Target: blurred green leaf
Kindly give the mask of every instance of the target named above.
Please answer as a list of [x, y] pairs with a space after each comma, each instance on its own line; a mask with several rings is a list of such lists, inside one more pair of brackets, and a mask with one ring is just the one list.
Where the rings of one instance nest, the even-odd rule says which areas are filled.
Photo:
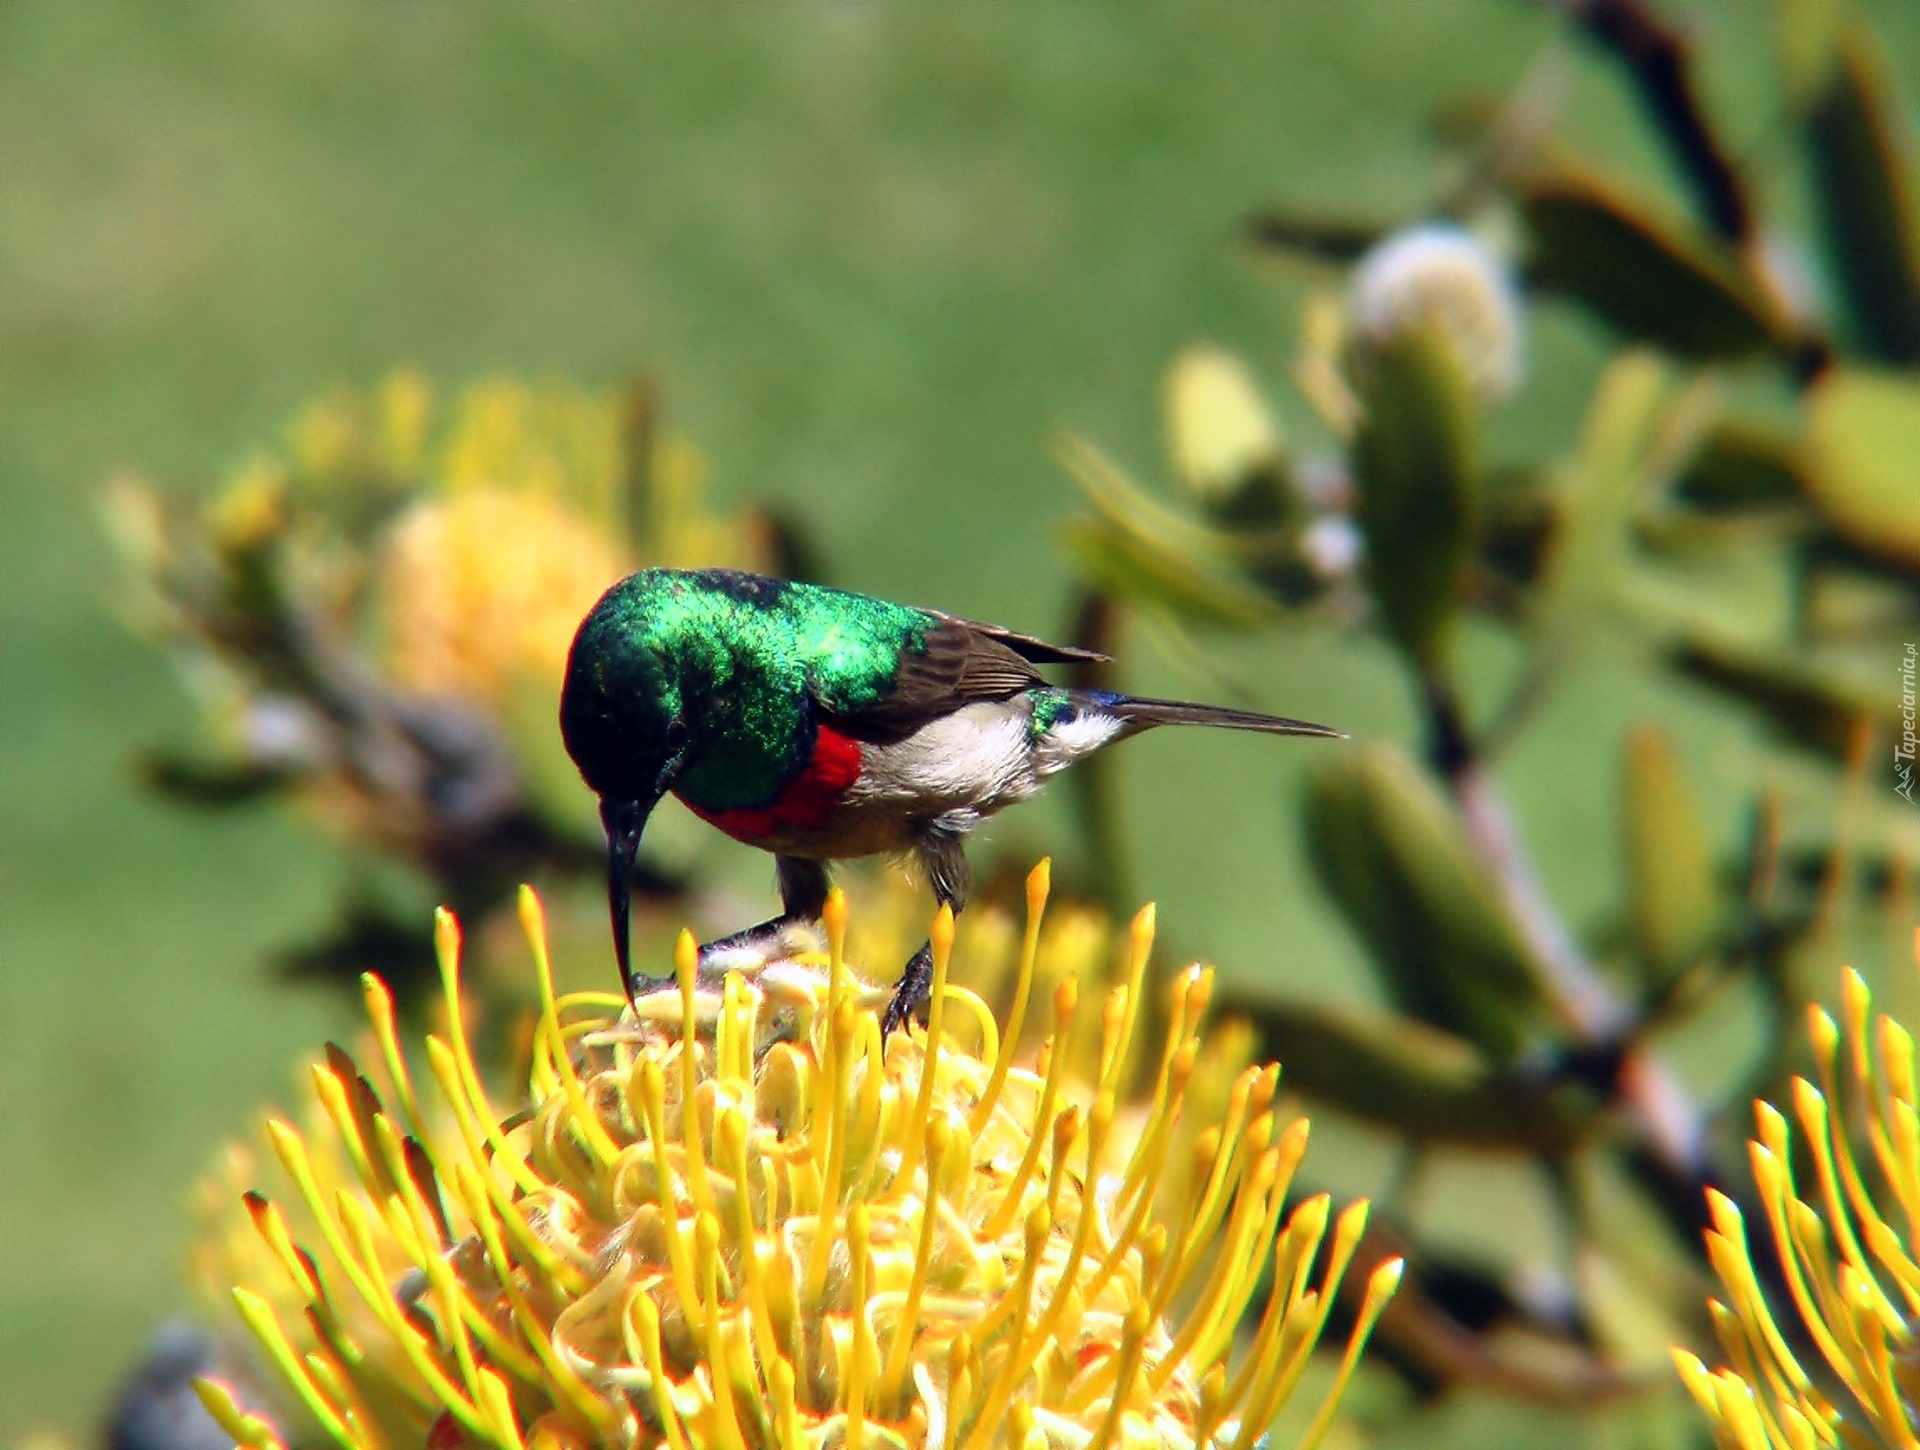
[[1856, 722], [1863, 716], [1890, 719], [1894, 691], [1859, 680], [1824, 657], [1802, 651], [1764, 650], [1698, 632], [1670, 646], [1669, 660], [1682, 674], [1714, 688], [1760, 714], [1788, 744], [1842, 758], [1847, 753]]
[[1668, 737], [1659, 730], [1642, 725], [1629, 733], [1624, 754], [1623, 805], [1630, 913], [1635, 951], [1646, 989], [1656, 993], [1668, 987], [1714, 943], [1722, 910], [1706, 833]]
[[1271, 598], [1216, 571], [1210, 563], [1107, 518], [1071, 519], [1066, 526], [1066, 547], [1080, 571], [1090, 581], [1130, 599], [1164, 608], [1186, 622], [1218, 628], [1253, 629], [1276, 622], [1284, 613]]
[[137, 754], [134, 767], [143, 786], [190, 806], [225, 807], [255, 802], [276, 795], [297, 781], [297, 774], [286, 769], [242, 760], [210, 759], [185, 751], [155, 749]]
[[1291, 1002], [1233, 1007], [1248, 1014], [1260, 1035], [1261, 1055], [1284, 1063], [1285, 1083], [1312, 1100], [1428, 1145], [1440, 1143], [1550, 1155], [1569, 1153], [1597, 1120], [1597, 1098], [1569, 1084], [1547, 1091], [1502, 1072], [1464, 1040], [1413, 1020], [1316, 1004]]
[[1465, 369], [1454, 350], [1432, 329], [1416, 328], [1398, 336], [1374, 340], [1356, 352], [1354, 372], [1363, 415], [1353, 442], [1352, 461], [1357, 488], [1356, 519], [1366, 537], [1366, 575], [1389, 631], [1422, 670], [1438, 671], [1465, 588], [1474, 540], [1480, 489], [1479, 422]]
[[1539, 610], [1542, 636], [1559, 641], [1593, 614], [1593, 608], [1625, 555], [1634, 505], [1647, 489], [1671, 407], [1664, 369], [1652, 354], [1637, 351], [1614, 360], [1600, 378], [1582, 424], [1578, 451], [1554, 494], [1558, 519], [1543, 577]]
[[1861, 347], [1875, 361], [1906, 365], [1920, 363], [1920, 211], [1916, 210], [1913, 153], [1897, 124], [1899, 98], [1885, 66], [1863, 25], [1850, 26], [1824, 87], [1806, 119], [1813, 185], [1829, 260], [1828, 272]]
[[1847, 23], [1850, 0], [1775, 0], [1775, 53], [1786, 104], [1797, 113], [1827, 86]]
[[1176, 513], [1138, 488], [1094, 446], [1069, 437], [1058, 451], [1062, 462], [1096, 509], [1095, 517], [1069, 520], [1066, 537], [1068, 549], [1088, 579], [1124, 597], [1157, 605], [1189, 622], [1223, 628], [1252, 628], [1275, 622], [1285, 614], [1270, 596], [1237, 577], [1237, 565], [1219, 534]]
[[1797, 439], [1787, 433], [1749, 423], [1724, 421], [1712, 429], [1675, 484], [1675, 495], [1684, 503], [1706, 512], [1729, 512], [1776, 507], [1803, 499], [1807, 490], [1805, 452]]
[[1813, 501], [1840, 535], [1863, 551], [1909, 569], [1920, 568], [1920, 375], [1836, 366], [1809, 389], [1807, 396], [1811, 461], [1808, 482]]
[[1453, 807], [1429, 777], [1400, 752], [1376, 745], [1345, 752], [1310, 776], [1304, 807], [1307, 852], [1318, 879], [1364, 944], [1396, 1006], [1424, 1022], [1462, 1036], [1500, 1063], [1511, 1059], [1543, 1024], [1541, 979], [1536, 964], [1479, 868]]
[[1763, 292], [1726, 249], [1682, 224], [1659, 216], [1652, 208], [1590, 177], [1561, 171], [1533, 184], [1519, 200], [1533, 242], [1535, 271], [1540, 280], [1584, 304], [1629, 337], [1644, 340], [1682, 357], [1701, 360], [1747, 356], [1774, 346], [1784, 330]]
[[1350, 264], [1393, 229], [1391, 223], [1266, 211], [1251, 217], [1246, 224], [1249, 237], [1261, 248], [1310, 260], [1344, 266]]

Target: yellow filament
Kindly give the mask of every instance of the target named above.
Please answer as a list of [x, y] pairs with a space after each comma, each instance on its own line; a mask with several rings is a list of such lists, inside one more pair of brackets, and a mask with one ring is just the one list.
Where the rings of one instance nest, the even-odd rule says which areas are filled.
[[1755, 1177], [1780, 1252], [1779, 1257], [1794, 1302], [1807, 1328], [1834, 1369], [1858, 1397], [1858, 1387], [1850, 1370], [1849, 1358], [1829, 1330], [1823, 1306], [1816, 1304], [1813, 1287], [1820, 1287], [1816, 1271], [1812, 1287], [1802, 1266], [1815, 1267], [1807, 1257], [1811, 1248], [1799, 1232], [1790, 1210], [1799, 1203], [1791, 1197], [1777, 1158], [1756, 1145], [1753, 1153]]
[[841, 1192], [847, 1133], [846, 1075], [856, 1017], [852, 1002], [842, 1002], [827, 1026], [832, 1045], [832, 1075], [817, 1130], [827, 1138], [825, 1171], [808, 1262], [805, 1303], [810, 1310], [823, 1302]]
[[303, 1404], [329, 1433], [350, 1444], [366, 1444], [362, 1436], [353, 1432], [312, 1376], [307, 1366], [291, 1345], [267, 1301], [248, 1290], [236, 1286], [232, 1295], [240, 1317], [293, 1388]]
[[[216, 1379], [201, 1377], [190, 1381], [195, 1393], [211, 1417], [234, 1437], [237, 1444], [251, 1450], [286, 1450], [269, 1421], [243, 1410], [226, 1384]], [[369, 1443], [364, 1438], [355, 1438], [349, 1442], [360, 1446]]]
[[[467, 1304], [443, 1256], [429, 1246], [435, 1242], [428, 1211], [409, 1178], [402, 1175], [403, 1191], [389, 1199], [388, 1219], [410, 1218], [414, 1237], [424, 1251], [413, 1255], [414, 1263], [426, 1275], [440, 1318], [442, 1335], [452, 1341], [454, 1355], [469, 1398], [477, 1395], [477, 1363], [467, 1325]], [[390, 1124], [383, 1117], [375, 1119], [377, 1133], [383, 1127], [397, 1149], [397, 1138]]]
[[1366, 1204], [1362, 1202], [1348, 1206], [1336, 1221], [1333, 1241], [1311, 1316], [1290, 1349], [1285, 1371], [1265, 1386], [1261, 1412], [1268, 1420], [1294, 1391], [1335, 1305], [1338, 1289], [1363, 1233], [1366, 1219]]
[[[495, 1125], [484, 1126], [466, 1096], [460, 1069], [454, 1048], [430, 1033], [426, 1040], [430, 1068], [453, 1115], [470, 1160], [482, 1168], [490, 1179], [498, 1176], [490, 1170], [497, 1163], [520, 1191], [531, 1194], [539, 1192], [543, 1186], [540, 1180], [519, 1156], [507, 1149], [492, 1130]], [[489, 1141], [499, 1150], [497, 1154], [489, 1151]]]
[[256, 1229], [274, 1256], [281, 1264], [296, 1290], [315, 1306], [324, 1305], [325, 1297], [319, 1282], [312, 1274], [305, 1259], [294, 1242], [277, 1205], [261, 1197], [258, 1209], [251, 1215]]
[[457, 1164], [453, 1179], [468, 1217], [478, 1225], [483, 1215], [495, 1218], [510, 1242], [515, 1256], [569, 1296], [584, 1292], [590, 1281], [582, 1266], [561, 1258], [545, 1240], [536, 1235], [524, 1217], [520, 1203], [515, 1201], [497, 1178], [469, 1162]]
[[661, 1428], [673, 1450], [689, 1450], [681, 1416], [672, 1396], [673, 1382], [664, 1361], [661, 1341], [658, 1309], [646, 1294], [635, 1294], [629, 1304], [629, 1313], [636, 1318], [643, 1363], [648, 1371], [648, 1390]]
[[649, 1057], [641, 1062], [639, 1095], [656, 1174], [656, 1190], [676, 1293], [693, 1328], [698, 1331], [698, 1291], [692, 1256], [680, 1222], [675, 1177], [667, 1155], [663, 1074], [657, 1058]]
[[542, 905], [531, 887], [523, 884], [518, 892], [518, 915], [533, 955], [541, 1005], [538, 1033], [545, 1049], [538, 1055], [547, 1060], [571, 1108], [567, 1122], [581, 1135], [589, 1151], [604, 1169], [618, 1157], [620, 1150], [589, 1103], [569, 1053], [554, 994], [552, 971], [546, 944], [546, 928]]
[[[1209, 1251], [1216, 1246], [1216, 1235], [1223, 1210], [1228, 1214], [1224, 1243], [1232, 1246], [1244, 1232], [1243, 1217], [1248, 1208], [1245, 1164], [1250, 1157], [1257, 1166], [1267, 1155], [1272, 1134], [1273, 1116], [1264, 1112], [1233, 1141], [1224, 1144], [1219, 1151], [1200, 1212], [1194, 1215], [1178, 1248], [1178, 1259], [1163, 1275], [1152, 1302], [1156, 1317], [1163, 1317], [1176, 1296], [1184, 1291]], [[1227, 1256], [1224, 1252], [1215, 1259], [1213, 1277], [1217, 1280]], [[1201, 1295], [1203, 1301], [1212, 1296], [1212, 1284]], [[1196, 1316], [1188, 1318], [1186, 1329], [1194, 1329]], [[1229, 1191], [1234, 1194], [1231, 1209], [1226, 1208]], [[1281, 1160], [1275, 1158], [1273, 1172], [1277, 1176]], [[1256, 1097], [1260, 1083], [1255, 1079]]]
[[[1871, 1273], [1870, 1260], [1857, 1237], [1844, 1201], [1834, 1152], [1835, 1142], [1846, 1135], [1833, 1132], [1824, 1098], [1803, 1079], [1797, 1077], [1794, 1082], [1803, 1127], [1812, 1147], [1829, 1223], [1840, 1241], [1842, 1254], [1857, 1270], [1873, 1311], [1887, 1332], [1904, 1333], [1901, 1315]], [[1910, 1172], [1914, 1157], [1903, 1143], [1903, 1162]], [[1866, 1223], [1879, 1224], [1878, 1215], [1868, 1212]]]
[[1216, 1409], [1222, 1418], [1233, 1413], [1254, 1386], [1276, 1370], [1280, 1358], [1282, 1333], [1296, 1301], [1293, 1293], [1298, 1264], [1305, 1250], [1305, 1222], [1297, 1213], [1273, 1243], [1271, 1285], [1260, 1322], [1251, 1338], [1240, 1370], [1220, 1391]]
[[796, 1401], [794, 1367], [782, 1358], [768, 1364], [768, 1381], [773, 1403], [773, 1421], [776, 1433], [776, 1444], [783, 1446], [799, 1446], [805, 1443]]
[[955, 1334], [949, 1342], [947, 1360], [947, 1409], [949, 1433], [959, 1424], [968, 1421], [972, 1411], [972, 1401], [977, 1388], [976, 1370], [977, 1361], [971, 1336], [964, 1330]]
[[[465, 1422], [469, 1415], [478, 1420], [478, 1412], [469, 1396], [447, 1374], [430, 1352], [427, 1338], [402, 1313], [391, 1295], [382, 1293], [368, 1302], [408, 1361], [437, 1398]], [[379, 1262], [366, 1209], [358, 1200], [344, 1192], [337, 1196], [342, 1225], [365, 1265], [377, 1271]]]
[[[1122, 1263], [1144, 1228], [1155, 1202], [1151, 1187], [1160, 1180], [1171, 1146], [1180, 1104], [1197, 1055], [1198, 1043], [1188, 1040], [1174, 1056], [1163, 1079], [1168, 1085], [1168, 1097], [1158, 1100], [1128, 1165], [1129, 1183], [1137, 1168], [1139, 1174], [1138, 1189], [1121, 1229], [1086, 1289], [1087, 1299], [1095, 1299]], [[1124, 1205], [1129, 1197], [1129, 1186], [1125, 1183], [1115, 1202]]]
[[[1710, 1232], [1704, 1236], [1710, 1263], [1733, 1293], [1737, 1309], [1728, 1311], [1731, 1322], [1742, 1325], [1745, 1333], [1764, 1352], [1760, 1357], [1760, 1368], [1774, 1393], [1783, 1398], [1791, 1397], [1795, 1388], [1788, 1374], [1803, 1387], [1806, 1382], [1805, 1375], [1798, 1363], [1777, 1344], [1778, 1332], [1751, 1276], [1750, 1265], [1742, 1268], [1737, 1261], [1744, 1252], [1720, 1233]], [[1729, 1346], [1729, 1353], [1738, 1354], [1744, 1351], [1738, 1346]]]
[[1283, 1147], [1275, 1147], [1262, 1162], [1272, 1164], [1273, 1176], [1259, 1185], [1257, 1190], [1265, 1202], [1265, 1214], [1233, 1258], [1234, 1273], [1223, 1281], [1212, 1326], [1195, 1351], [1201, 1364], [1226, 1357], [1236, 1328], [1258, 1284], [1260, 1246], [1273, 1240], [1284, 1208], [1291, 1171]]
[[315, 1063], [309, 1069], [315, 1093], [347, 1152], [355, 1174], [361, 1182], [382, 1190], [388, 1187], [383, 1175], [375, 1168], [361, 1134], [359, 1121], [349, 1100], [347, 1088], [330, 1065]]
[[760, 1236], [753, 1219], [746, 1148], [747, 1118], [739, 1108], [730, 1106], [716, 1112], [715, 1137], [737, 1186], [735, 1194], [736, 1226], [750, 1319], [763, 1373], [780, 1357], [759, 1254]]
[[714, 1198], [707, 1176], [703, 1135], [700, 1123], [698, 1089], [697, 984], [698, 946], [690, 932], [683, 929], [675, 943], [674, 962], [682, 1002], [682, 1032], [679, 1046], [681, 1071], [681, 1139], [686, 1160], [685, 1177], [691, 1201], [698, 1212], [714, 1212]]
[[1240, 1153], [1242, 1129], [1249, 1109], [1261, 1101], [1263, 1087], [1270, 1097], [1269, 1069], [1249, 1068], [1241, 1073], [1230, 1092], [1227, 1113], [1219, 1132], [1204, 1188], [1175, 1247], [1175, 1255], [1160, 1283], [1154, 1302], [1156, 1315], [1161, 1315], [1190, 1275], [1210, 1242], [1224, 1202], [1231, 1170], [1236, 1169]]
[[1236, 1303], [1238, 1279], [1257, 1273], [1258, 1254], [1253, 1249], [1255, 1224], [1266, 1218], [1267, 1195], [1278, 1173], [1278, 1153], [1267, 1148], [1256, 1161], [1252, 1172], [1242, 1181], [1224, 1239], [1205, 1288], [1175, 1338], [1173, 1346], [1152, 1373], [1155, 1392], [1161, 1390], [1176, 1364], [1194, 1353], [1195, 1347], [1211, 1340]]
[[366, 973], [361, 976], [362, 995], [389, 1077], [395, 1088], [410, 1131], [432, 1157], [434, 1145], [415, 1092], [398, 1036], [394, 1000], [385, 983], [374, 973]]
[[981, 1409], [964, 1444], [971, 1450], [999, 1431], [1001, 1418], [1016, 1386], [1031, 1369], [1024, 1352], [1035, 1280], [1040, 1268], [1047, 1239], [1052, 1231], [1053, 1219], [1045, 1207], [1036, 1207], [1028, 1217], [1025, 1227], [1023, 1259], [1013, 1292], [1003, 1298], [977, 1331], [984, 1342], [992, 1337], [1003, 1322], [1011, 1324], [1003, 1350], [1001, 1368], [987, 1388]]
[[293, 1128], [278, 1119], [270, 1119], [266, 1125], [269, 1137], [282, 1164], [314, 1218], [329, 1249], [345, 1270], [350, 1283], [363, 1300], [376, 1305], [385, 1298], [384, 1286], [368, 1278], [348, 1244], [314, 1177], [304, 1142]]
[[1319, 1410], [1299, 1444], [1298, 1450], [1316, 1450], [1331, 1427], [1334, 1414], [1353, 1376], [1363, 1349], [1404, 1275], [1405, 1261], [1396, 1257], [1383, 1262], [1370, 1274], [1361, 1309], [1349, 1338], [1335, 1379], [1324, 1395]]
[[734, 1401], [733, 1365], [724, 1334], [725, 1304], [720, 1278], [722, 1271], [719, 1249], [721, 1233], [719, 1222], [711, 1212], [703, 1210], [697, 1214], [695, 1226], [707, 1360], [713, 1391], [712, 1402], [722, 1445], [728, 1450], [746, 1450]]
[[[1085, 1185], [1072, 1240], [1065, 1261], [1055, 1276], [1058, 1288], [1026, 1336], [1036, 1345], [1044, 1345], [1052, 1339], [1066, 1307], [1070, 1289], [1076, 1285], [1080, 1266], [1088, 1249], [1099, 1216], [1094, 1204], [1085, 1197], [1093, 1191], [1113, 1114], [1111, 1100], [1103, 1095], [1096, 1103], [1088, 1122]], [[1118, 1261], [1114, 1246], [1106, 1246], [1104, 1268], [1109, 1268]], [[1090, 1288], [1081, 1293], [1082, 1302], [1093, 1302], [1098, 1291]], [[1022, 1322], [1028, 1317], [1023, 1309]]]
[[1153, 1321], [1145, 1304], [1136, 1304], [1129, 1311], [1123, 1324], [1121, 1343], [1108, 1411], [1088, 1445], [1087, 1450], [1110, 1450], [1137, 1383], [1148, 1329]]
[[[1809, 1009], [1809, 1035], [1812, 1041], [1816, 1066], [1826, 1101], [1844, 1104], [1836, 1074], [1840, 1030], [1829, 1015], [1816, 1006]], [[1879, 1221], [1879, 1216], [1862, 1179], [1848, 1133], [1833, 1134], [1831, 1141], [1837, 1167], [1849, 1201], [1858, 1217], [1869, 1226]], [[1896, 1180], [1891, 1179], [1910, 1219], [1920, 1206], [1902, 1192]]]
[[1180, 976], [1175, 983], [1173, 1008], [1154, 1088], [1144, 1119], [1148, 1126], [1129, 1161], [1116, 1202], [1123, 1205], [1156, 1180], [1165, 1162], [1161, 1145], [1167, 1141], [1177, 1117], [1182, 1094], [1199, 1049], [1193, 1032], [1211, 996], [1212, 974], [1208, 969], [1195, 969]]
[[920, 1307], [932, 1261], [936, 1227], [939, 1217], [940, 1185], [954, 1134], [944, 1117], [936, 1116], [926, 1124], [925, 1165], [925, 1195], [921, 1213], [912, 1274], [881, 1381], [880, 1402], [889, 1405], [896, 1403], [904, 1385], [909, 1357], [919, 1322]]
[[[911, 1122], [926, 1122], [931, 1115], [931, 1103], [937, 1079], [942, 1037], [948, 968], [955, 934], [954, 914], [950, 906], [943, 904], [932, 925], [929, 936], [933, 973], [928, 1024], [924, 1045], [919, 1086]], [[898, 1175], [909, 1181], [918, 1166], [919, 1137], [909, 1134]]]
[[[461, 932], [454, 915], [443, 906], [435, 911], [435, 939], [447, 1012], [452, 1063], [459, 1087], [457, 1094], [449, 1090], [450, 1102], [459, 1112], [463, 1106], [476, 1118], [494, 1152], [527, 1192], [537, 1191], [539, 1186], [506, 1143], [499, 1129], [500, 1120], [481, 1084], [466, 1034], [460, 983]], [[452, 1102], [457, 1095], [462, 1102]]]
[[[1040, 1097], [1032, 1121], [1037, 1124], [1050, 1122], [1068, 1055], [1068, 1047], [1077, 1007], [1077, 983], [1069, 978], [1057, 987], [1054, 994], [1054, 1023], [1046, 1054], [1047, 1060]], [[1032, 1132], [1020, 1162], [1005, 1188], [1002, 1198], [981, 1228], [982, 1236], [989, 1240], [998, 1239], [1007, 1231], [1021, 1207], [1028, 1186], [1031, 1182], [1046, 1140], [1041, 1133]]]
[[845, 1450], [862, 1450], [871, 1372], [877, 1352], [867, 1311], [870, 1295], [870, 1229], [868, 1205], [857, 1201], [848, 1216], [848, 1231], [851, 1278], [852, 1333], [848, 1352], [850, 1361], [845, 1378], [842, 1398], [845, 1414]]
[[1043, 858], [1030, 872], [1026, 881], [1026, 923], [1015, 980], [1014, 994], [1002, 1039], [1004, 1050], [994, 1055], [992, 1071], [987, 1084], [974, 1108], [970, 1123], [971, 1131], [977, 1137], [991, 1117], [1002, 1090], [1025, 1023], [1036, 968], [1040, 931], [1050, 890], [1050, 858]]

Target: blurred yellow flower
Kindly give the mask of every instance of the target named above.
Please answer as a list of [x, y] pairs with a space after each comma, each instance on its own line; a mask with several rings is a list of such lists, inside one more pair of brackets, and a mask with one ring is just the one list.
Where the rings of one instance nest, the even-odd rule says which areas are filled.
[[[1839, 1023], [1818, 1005], [1808, 1010], [1817, 1083], [1797, 1077], [1792, 1085], [1805, 1189], [1795, 1180], [1794, 1131], [1785, 1115], [1766, 1102], [1756, 1102], [1757, 1138], [1748, 1145], [1755, 1182], [1796, 1325], [1777, 1322], [1752, 1256], [1742, 1215], [1729, 1197], [1709, 1192], [1714, 1227], [1707, 1235], [1708, 1254], [1727, 1294], [1709, 1305], [1728, 1365], [1712, 1370], [1685, 1349], [1673, 1351], [1682, 1379], [1712, 1422], [1717, 1444], [1742, 1450], [1809, 1450], [1822, 1446], [1917, 1446], [1916, 1315], [1920, 1315], [1920, 1268], [1906, 1244], [1920, 1212], [1920, 1108], [1913, 1037], [1890, 1016], [1872, 1017], [1870, 992], [1858, 972], [1844, 976]], [[1811, 1343], [1820, 1358], [1809, 1367], [1793, 1346]], [[1878, 1184], [1891, 1213], [1883, 1214], [1868, 1181]], [[1865, 1163], [1855, 1154], [1856, 1137], [1871, 1155]]]
[[[426, 1108], [399, 1044], [389, 997], [374, 978], [366, 984], [384, 1088], [335, 1048], [313, 1074], [322, 1113], [305, 1132], [276, 1120], [268, 1134], [296, 1190], [290, 1207], [250, 1194], [249, 1212], [266, 1252], [218, 1259], [246, 1275], [232, 1291], [244, 1318], [315, 1426], [342, 1444], [693, 1446], [1252, 1446], [1297, 1383], [1363, 1227], [1364, 1204], [1334, 1215], [1324, 1194], [1284, 1208], [1307, 1128], [1274, 1113], [1275, 1068], [1239, 1073], [1224, 1117], [1189, 1138], [1204, 1160], [1189, 1210], [1170, 1218], [1154, 1206], [1191, 1102], [1211, 972], [1196, 966], [1175, 980], [1164, 1043], [1143, 1054], [1137, 1041], [1153, 911], [1134, 921], [1121, 983], [1085, 1005], [1071, 976], [1038, 1001], [1032, 991], [1045, 872], [1036, 872], [1014, 994], [1046, 1013], [1052, 1030], [1036, 1057], [1018, 1059], [983, 999], [948, 980], [953, 918], [938, 919], [929, 1028], [881, 1040], [877, 1010], [887, 997], [848, 970], [844, 897], [829, 906], [828, 948], [714, 982], [697, 978], [691, 937], [677, 951], [678, 986], [643, 999], [636, 1017], [612, 994], [553, 995], [538, 901], [520, 898], [542, 990], [527, 1105], [503, 1116], [483, 1088], [461, 1023], [458, 928], [443, 913], [439, 933], [450, 1032], [426, 1043], [441, 1106]], [[1305, 1439], [1319, 1439], [1365, 1337], [1400, 1275], [1397, 1260], [1374, 1273], [1336, 1381]], [[239, 1443], [267, 1448], [303, 1438], [205, 1383], [202, 1397]], [[1135, 1132], [1119, 1133], [1121, 1083], [1142, 1063], [1147, 1086]], [[1275, 1289], [1235, 1354], [1236, 1334], [1267, 1274]], [[1068, 1072], [1081, 1044], [1092, 1044], [1093, 1081]]]
[[626, 570], [610, 535], [547, 494], [487, 487], [423, 501], [404, 513], [386, 538], [380, 590], [390, 622], [384, 649], [391, 679], [405, 689], [497, 702], [519, 675], [559, 681], [572, 632], [604, 588]]

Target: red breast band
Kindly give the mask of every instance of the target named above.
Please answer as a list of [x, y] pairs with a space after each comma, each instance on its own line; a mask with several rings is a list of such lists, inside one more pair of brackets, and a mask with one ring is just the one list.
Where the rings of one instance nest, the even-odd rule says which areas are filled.
[[794, 830], [808, 831], [823, 828], [861, 771], [862, 759], [860, 743], [823, 725], [817, 727], [811, 756], [802, 771], [787, 783], [779, 796], [768, 806], [734, 808], [710, 812], [690, 805], [696, 814], [729, 835], [749, 844]]

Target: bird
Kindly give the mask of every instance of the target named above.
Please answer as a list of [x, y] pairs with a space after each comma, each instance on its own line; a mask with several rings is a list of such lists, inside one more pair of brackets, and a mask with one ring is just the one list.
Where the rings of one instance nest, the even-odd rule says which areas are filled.
[[[672, 981], [634, 972], [630, 944], [630, 878], [647, 819], [668, 792], [727, 836], [774, 854], [781, 914], [700, 948], [700, 972], [714, 973], [776, 944], [791, 927], [818, 921], [830, 894], [830, 863], [882, 853], [917, 861], [938, 902], [960, 913], [972, 892], [966, 838], [986, 817], [1035, 795], [1049, 776], [1107, 745], [1162, 725], [1204, 725], [1276, 734], [1344, 738], [1330, 727], [1246, 710], [1052, 685], [1037, 667], [1108, 662], [1103, 654], [940, 612], [819, 585], [727, 569], [648, 568], [609, 587], [582, 621], [569, 650], [558, 716], [565, 748], [599, 802], [607, 849], [609, 909], [617, 966], [630, 1003]], [[883, 1036], [903, 1025], [932, 985], [931, 948], [923, 944], [906, 965], [882, 1019]]]

